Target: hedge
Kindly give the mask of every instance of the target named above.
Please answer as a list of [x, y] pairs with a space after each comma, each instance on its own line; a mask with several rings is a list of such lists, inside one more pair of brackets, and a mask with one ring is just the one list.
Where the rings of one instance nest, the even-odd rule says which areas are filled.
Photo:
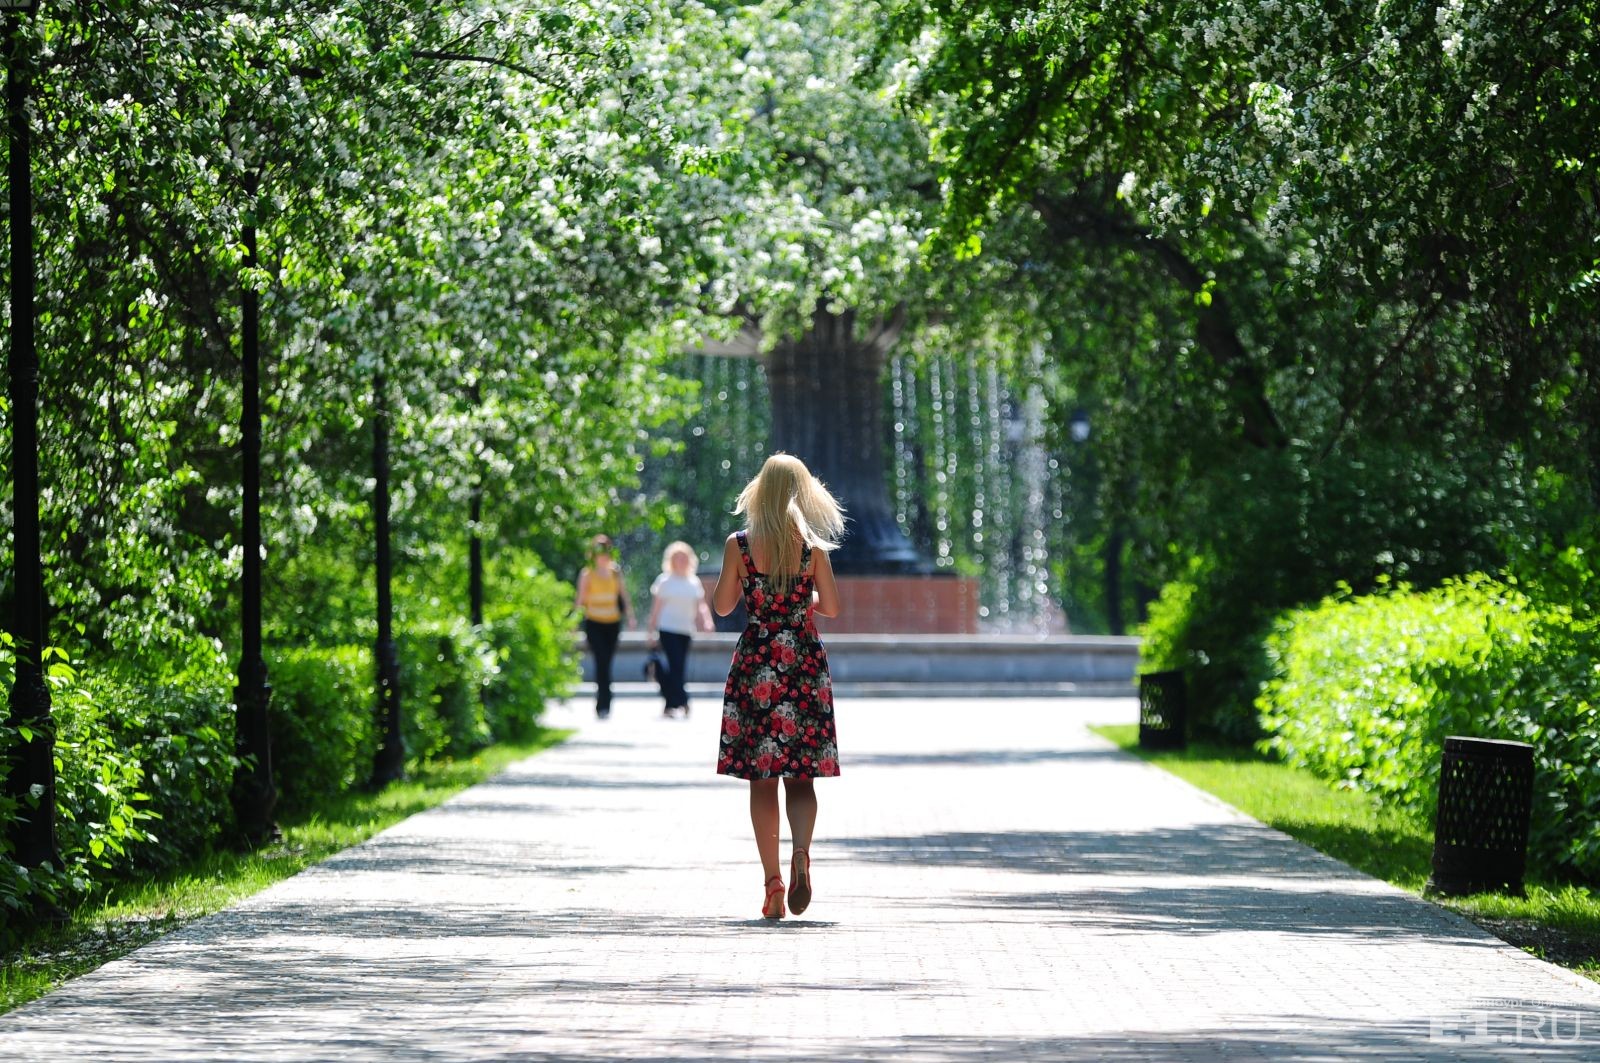
[[526, 738], [538, 724], [538, 712], [547, 702], [569, 696], [581, 677], [575, 633], [577, 626], [571, 586], [531, 563], [520, 566], [513, 579], [520, 592], [516, 601], [490, 610], [483, 632], [493, 652], [496, 674], [485, 695], [489, 722], [496, 739]]
[[1267, 749], [1324, 776], [1378, 795], [1386, 802], [1432, 817], [1443, 737], [1454, 734], [1525, 741], [1535, 746], [1536, 778], [1530, 857], [1535, 868], [1600, 881], [1600, 625], [1563, 605], [1534, 600], [1511, 584], [1478, 575], [1420, 593], [1406, 588], [1364, 597], [1342, 595], [1280, 617], [1265, 647], [1271, 675], [1257, 701]]
[[353, 646], [272, 649], [267, 652], [268, 672], [273, 689], [270, 718], [274, 778], [281, 810], [293, 814], [364, 784], [370, 779], [378, 744], [375, 710], [375, 667], [372, 649]]
[[1257, 741], [1263, 735], [1252, 699], [1270, 673], [1263, 649], [1275, 616], [1264, 602], [1250, 602], [1250, 576], [1196, 563], [1185, 578], [1167, 583], [1151, 606], [1141, 633], [1140, 663], [1142, 671], [1181, 670], [1185, 673], [1190, 726], [1199, 731], [1241, 744]]
[[[28, 873], [7, 857], [0, 837], [0, 911], [19, 911], [36, 897], [62, 903], [88, 892], [94, 884], [143, 870], [170, 867], [187, 854], [203, 849], [228, 828], [228, 793], [233, 771], [233, 712], [227, 690], [197, 683], [191, 688], [143, 683], [109, 673], [83, 674], [69, 665], [60, 650], [47, 651], [58, 769], [56, 774], [57, 828], [62, 867]], [[15, 804], [0, 796], [0, 827], [20, 813]], [[0, 724], [0, 749], [17, 740], [16, 730]], [[8, 683], [14, 668], [8, 640], [2, 664]]]
[[496, 679], [497, 668], [494, 651], [487, 638], [463, 619], [455, 622], [417, 625], [397, 637], [400, 660], [400, 682], [406, 747], [410, 758], [428, 760], [442, 755], [461, 756], [487, 745], [493, 737], [484, 705], [488, 689]]
[[[143, 870], [171, 866], [217, 842], [231, 830], [229, 794], [234, 764], [232, 686], [190, 678], [185, 686], [153, 684], [107, 671], [79, 671], [58, 650], [48, 651], [58, 761], [56, 805], [63, 867], [29, 874], [6, 853], [4, 826], [18, 813], [15, 803], [0, 795], [0, 940], [5, 940], [6, 913], [23, 910], [38, 898], [69, 904], [98, 886]], [[526, 736], [536, 725], [546, 699], [567, 694], [579, 674], [570, 621], [570, 588], [546, 575], [534, 582], [519, 610], [505, 610], [477, 630], [464, 622], [413, 625], [400, 638], [403, 723], [410, 762], [466, 754], [492, 741]], [[279, 813], [294, 815], [368, 782], [378, 742], [374, 658], [371, 646], [301, 646], [268, 649], [274, 774], [280, 797]], [[8, 686], [13, 666], [9, 637], [0, 633], [0, 675]], [[17, 741], [0, 708], [0, 752]], [[0, 756], [0, 780], [8, 761]]]

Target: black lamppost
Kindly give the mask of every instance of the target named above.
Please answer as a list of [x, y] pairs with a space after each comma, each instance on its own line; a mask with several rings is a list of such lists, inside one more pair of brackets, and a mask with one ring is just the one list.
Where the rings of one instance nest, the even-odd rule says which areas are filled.
[[0, 0], [0, 12], [9, 16], [10, 52], [7, 91], [9, 130], [9, 219], [11, 244], [9, 386], [12, 425], [14, 601], [15, 681], [10, 693], [9, 724], [18, 734], [5, 782], [6, 795], [16, 801], [19, 812], [8, 831], [13, 858], [25, 868], [59, 864], [55, 819], [54, 733], [49, 692], [44, 679], [42, 654], [45, 643], [43, 574], [40, 543], [37, 422], [39, 369], [35, 341], [35, 268], [31, 181], [31, 142], [28, 109], [32, 60], [24, 22], [37, 7], [37, 0]]
[[[481, 531], [483, 492], [483, 461], [481, 455], [475, 456], [469, 500], [469, 566], [468, 581], [470, 621], [474, 627], [481, 627], [484, 622], [484, 594], [483, 545]], [[481, 392], [479, 383], [475, 376], [469, 386], [469, 399], [475, 412], [481, 404]]]
[[469, 544], [469, 615], [471, 624], [475, 627], [481, 627], [484, 623], [484, 592], [483, 545], [481, 533], [483, 490], [481, 470], [475, 471], [469, 502], [469, 521], [471, 528]]
[[244, 226], [245, 267], [252, 275], [241, 289], [242, 435], [242, 524], [241, 653], [235, 697], [236, 717], [235, 753], [241, 758], [235, 772], [231, 795], [238, 833], [244, 842], [253, 846], [269, 839], [277, 832], [272, 819], [277, 794], [272, 780], [269, 718], [270, 688], [262, 648], [262, 546], [260, 497], [261, 417], [259, 375], [259, 296], [253, 285], [258, 261], [256, 213], [260, 176], [253, 171], [245, 178], [244, 191], [250, 200], [248, 220]]
[[1069, 435], [1073, 442], [1081, 444], [1087, 442], [1091, 433], [1091, 426], [1087, 411], [1080, 407], [1074, 410], [1070, 417], [1068, 425]]
[[378, 788], [399, 779], [404, 775], [405, 748], [401, 719], [398, 651], [393, 636], [392, 572], [389, 486], [390, 476], [389, 447], [390, 414], [386, 376], [381, 371], [374, 376], [374, 404], [373, 427], [375, 570], [378, 628], [375, 649], [378, 694], [377, 717], [380, 745], [375, 757], [372, 784]]

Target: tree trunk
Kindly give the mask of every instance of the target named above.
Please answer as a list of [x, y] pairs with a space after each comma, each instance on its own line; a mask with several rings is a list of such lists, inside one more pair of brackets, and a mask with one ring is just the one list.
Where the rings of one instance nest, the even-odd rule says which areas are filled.
[[886, 480], [887, 439], [883, 418], [882, 374], [887, 352], [899, 330], [899, 320], [876, 323], [866, 339], [856, 335], [854, 311], [833, 315], [820, 308], [814, 313], [811, 330], [797, 340], [778, 345], [766, 359], [772, 414], [772, 447], [799, 457], [845, 506], [848, 524], [845, 542], [833, 556], [835, 570], [847, 574], [926, 572], [928, 567], [897, 523]]
[[[1219, 291], [1208, 291], [1208, 300], [1195, 306], [1195, 336], [1198, 346], [1211, 358], [1237, 414], [1241, 435], [1251, 446], [1265, 450], [1282, 450], [1290, 440], [1269, 400], [1266, 373], [1256, 362], [1240, 338], [1227, 295]], [[1091, 195], [1059, 196], [1040, 193], [1031, 200], [1055, 238], [1064, 241], [1081, 240], [1097, 245], [1130, 249], [1151, 257], [1183, 291], [1196, 296], [1208, 280], [1204, 271], [1173, 242], [1132, 221], [1124, 212], [1097, 200]]]

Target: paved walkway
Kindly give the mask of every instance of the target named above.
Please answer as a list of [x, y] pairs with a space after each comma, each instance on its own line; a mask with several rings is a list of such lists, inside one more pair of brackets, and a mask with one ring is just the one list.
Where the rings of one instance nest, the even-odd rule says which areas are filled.
[[0, 1060], [585, 1060], [882, 1059], [927, 1061], [1600, 1058], [1600, 988], [1504, 945], [1455, 918], [1321, 857], [1094, 739], [1085, 721], [1132, 719], [1130, 701], [848, 701], [840, 707], [845, 777], [819, 786], [823, 802], [815, 871], [816, 899], [806, 917], [767, 926], [741, 785], [710, 775], [717, 721], [706, 705], [692, 722], [660, 721], [650, 702], [625, 700], [606, 725], [563, 707], [553, 719], [584, 726], [571, 742], [213, 918], [205, 919], [0, 1020]]

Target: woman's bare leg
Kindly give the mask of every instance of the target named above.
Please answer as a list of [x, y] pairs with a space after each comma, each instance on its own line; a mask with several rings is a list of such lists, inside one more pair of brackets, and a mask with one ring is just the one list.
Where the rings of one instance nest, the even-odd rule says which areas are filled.
[[793, 849], [788, 899], [791, 910], [796, 914], [803, 913], [808, 907], [812, 897], [809, 853], [818, 805], [814, 785], [811, 780], [785, 779], [787, 815], [791, 826]]
[[813, 780], [806, 780], [787, 778], [784, 780], [786, 795], [785, 805], [794, 848], [809, 852], [818, 810], [818, 803]]
[[780, 874], [779, 861], [779, 837], [780, 821], [778, 791], [778, 780], [774, 779], [750, 780], [750, 814], [759, 853], [763, 868], [764, 880]]

